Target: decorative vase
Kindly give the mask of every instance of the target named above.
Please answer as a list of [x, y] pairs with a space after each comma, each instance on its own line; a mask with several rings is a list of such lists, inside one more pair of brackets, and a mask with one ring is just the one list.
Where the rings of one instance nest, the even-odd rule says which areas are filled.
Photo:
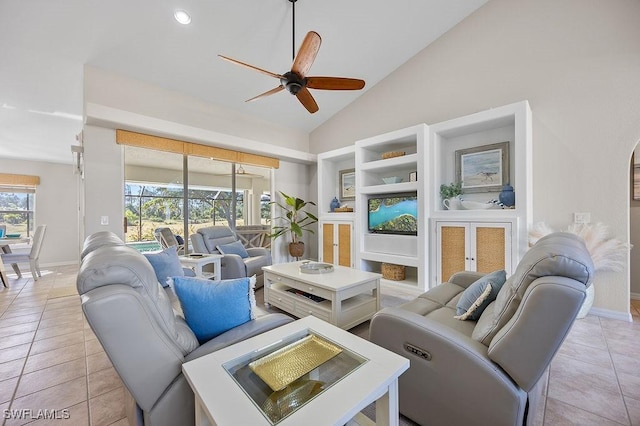
[[581, 308], [578, 313], [576, 318], [579, 319], [586, 317], [592, 307], [594, 301], [595, 293], [594, 282], [586, 289], [586, 297]]
[[334, 197], [330, 204], [330, 211], [333, 212], [335, 211], [335, 209], [340, 207], [340, 203], [336, 196]]
[[289, 245], [289, 252], [292, 257], [294, 257], [298, 258], [303, 256], [305, 247], [304, 246], [304, 242], [291, 242]]
[[508, 207], [511, 207], [515, 205], [515, 195], [514, 188], [509, 184], [505, 184], [502, 191], [499, 195], [499, 201], [504, 205]]

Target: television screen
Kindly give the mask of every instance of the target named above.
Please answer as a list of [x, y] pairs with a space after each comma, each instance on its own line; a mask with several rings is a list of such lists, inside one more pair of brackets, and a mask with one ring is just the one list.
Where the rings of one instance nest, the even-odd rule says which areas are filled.
[[379, 233], [417, 235], [417, 194], [395, 194], [376, 197], [371, 197], [368, 201], [368, 228], [370, 232]]

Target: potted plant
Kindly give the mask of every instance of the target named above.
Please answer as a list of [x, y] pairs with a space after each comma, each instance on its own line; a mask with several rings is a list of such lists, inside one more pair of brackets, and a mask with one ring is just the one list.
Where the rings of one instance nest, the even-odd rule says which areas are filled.
[[440, 185], [440, 195], [443, 200], [457, 197], [462, 195], [462, 181], [457, 183], [452, 183], [448, 185], [444, 184]]
[[284, 215], [274, 218], [284, 221], [283, 226], [273, 226], [273, 233], [269, 236], [274, 239], [289, 233], [291, 236], [291, 241], [289, 244], [289, 252], [292, 257], [300, 258], [304, 253], [304, 242], [299, 241], [305, 231], [309, 232], [313, 234], [314, 230], [307, 228], [318, 221], [317, 217], [304, 209], [307, 205], [317, 205], [313, 202], [307, 202], [299, 198], [290, 196], [281, 191], [279, 191], [284, 199], [285, 205], [275, 201], [271, 202], [283, 210]]

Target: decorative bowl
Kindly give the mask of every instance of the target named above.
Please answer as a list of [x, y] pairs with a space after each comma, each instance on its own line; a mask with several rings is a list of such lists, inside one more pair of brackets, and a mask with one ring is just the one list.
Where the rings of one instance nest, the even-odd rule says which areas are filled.
[[399, 183], [403, 181], [403, 179], [397, 176], [393, 176], [389, 177], [386, 177], [382, 178], [383, 182], [386, 184], [388, 184]]
[[494, 209], [498, 209], [501, 207], [496, 204], [492, 203], [486, 203], [471, 201], [463, 201], [465, 200], [461, 201], [461, 206], [463, 210], [477, 210]]
[[317, 262], [307, 262], [299, 266], [300, 273], [315, 274], [319, 274], [324, 273], [333, 272], [334, 268], [332, 264]]

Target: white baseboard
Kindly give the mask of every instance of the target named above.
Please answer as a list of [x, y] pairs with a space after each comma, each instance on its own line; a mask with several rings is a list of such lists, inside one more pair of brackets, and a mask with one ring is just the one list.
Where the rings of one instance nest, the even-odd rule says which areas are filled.
[[632, 292], [630, 294], [630, 298], [633, 300], [640, 300], [640, 293], [636, 293]]
[[622, 321], [629, 322], [633, 322], [631, 314], [607, 309], [599, 308], [592, 307], [589, 312], [590, 315], [593, 315]]

